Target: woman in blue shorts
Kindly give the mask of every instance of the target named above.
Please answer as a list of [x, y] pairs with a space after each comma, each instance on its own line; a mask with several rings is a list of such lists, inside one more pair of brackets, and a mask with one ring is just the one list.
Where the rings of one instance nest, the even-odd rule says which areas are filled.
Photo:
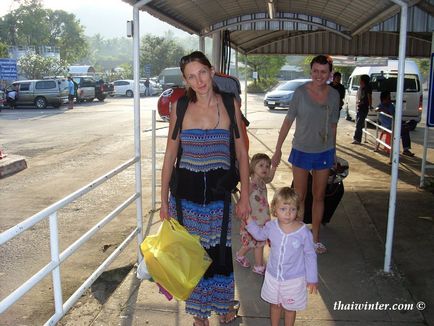
[[294, 188], [300, 198], [301, 207], [303, 210], [307, 189], [309, 171], [313, 176], [312, 191], [313, 198], [312, 207], [312, 232], [316, 253], [326, 253], [326, 247], [319, 240], [319, 230], [324, 211], [324, 204], [325, 192], [330, 168], [335, 164], [336, 150], [336, 132], [339, 115], [339, 106], [340, 98], [338, 92], [327, 84], [332, 70], [332, 60], [323, 55], [318, 55], [311, 62], [311, 81], [297, 88], [292, 99], [286, 116], [280, 130], [275, 152], [272, 158], [272, 163], [275, 167], [280, 163], [282, 146], [294, 121], [296, 120], [295, 132], [292, 144], [292, 149], [288, 160], [292, 165]]

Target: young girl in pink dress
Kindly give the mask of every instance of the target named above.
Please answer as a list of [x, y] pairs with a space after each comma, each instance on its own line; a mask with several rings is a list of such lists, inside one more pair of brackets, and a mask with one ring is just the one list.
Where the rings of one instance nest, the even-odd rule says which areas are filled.
[[[262, 153], [258, 153], [253, 156], [250, 163], [250, 174], [249, 197], [251, 209], [251, 219], [255, 220], [257, 225], [262, 226], [268, 221], [270, 220], [270, 213], [268, 201], [266, 184], [271, 182], [273, 179], [275, 174], [276, 168], [271, 166], [271, 160], [269, 156]], [[266, 241], [256, 241], [246, 229], [246, 220], [241, 220], [240, 232], [241, 238], [241, 247], [236, 253], [235, 260], [242, 266], [246, 268], [250, 268], [250, 263], [246, 256], [245, 256], [249, 250], [253, 248], [254, 250], [255, 265], [253, 266], [252, 271], [260, 275], [264, 275], [265, 271], [265, 266], [263, 256], [263, 249]]]

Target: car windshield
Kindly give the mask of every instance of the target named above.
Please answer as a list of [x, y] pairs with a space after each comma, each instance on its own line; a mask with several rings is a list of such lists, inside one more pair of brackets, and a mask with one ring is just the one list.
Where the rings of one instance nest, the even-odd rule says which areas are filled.
[[306, 81], [296, 81], [292, 80], [294, 81], [289, 81], [285, 83], [281, 84], [278, 86], [277, 86], [276, 90], [293, 91], [300, 86], [306, 83]]
[[[397, 74], [371, 74], [371, 81], [372, 89], [379, 92], [383, 91], [396, 92], [397, 84]], [[419, 92], [420, 88], [419, 81], [417, 75], [405, 74], [404, 79], [404, 92]]]

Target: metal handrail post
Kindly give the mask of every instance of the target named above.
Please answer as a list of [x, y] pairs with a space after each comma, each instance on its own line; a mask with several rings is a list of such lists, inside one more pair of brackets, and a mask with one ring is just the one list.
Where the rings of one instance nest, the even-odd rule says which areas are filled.
[[52, 270], [52, 277], [54, 298], [55, 312], [55, 316], [61, 318], [63, 315], [63, 302], [61, 281], [60, 268], [59, 244], [58, 233], [57, 216], [57, 212], [55, 212], [49, 216], [50, 242], [51, 261], [57, 266]]
[[152, 201], [151, 206], [153, 211], [154, 210], [156, 209], [156, 186], [157, 188], [156, 181], [156, 112], [154, 108], [152, 111], [152, 148], [151, 152], [152, 158], [151, 157], [152, 175], [152, 183], [151, 187], [152, 195]]

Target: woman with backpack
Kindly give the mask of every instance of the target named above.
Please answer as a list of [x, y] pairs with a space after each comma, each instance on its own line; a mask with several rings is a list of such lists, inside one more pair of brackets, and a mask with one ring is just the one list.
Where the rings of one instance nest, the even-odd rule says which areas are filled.
[[[213, 82], [214, 70], [206, 56], [202, 52], [196, 51], [180, 59], [180, 68], [187, 87], [187, 98], [179, 99], [170, 114], [169, 136], [162, 170], [160, 219], [177, 218], [191, 234], [199, 235], [201, 243], [213, 261], [211, 265], [191, 295], [186, 301], [186, 312], [194, 316], [194, 326], [210, 325], [208, 319], [213, 311], [218, 314], [221, 323], [228, 323], [236, 318], [239, 306], [234, 300], [234, 278], [231, 245], [231, 218], [233, 211], [231, 203], [231, 191], [234, 184], [234, 159], [238, 160], [241, 185], [240, 198], [236, 207], [236, 214], [245, 220], [250, 212], [248, 188], [248, 158], [243, 135], [238, 132], [241, 126], [241, 115], [238, 102], [224, 93], [219, 93]], [[171, 184], [169, 196], [169, 182]]]

